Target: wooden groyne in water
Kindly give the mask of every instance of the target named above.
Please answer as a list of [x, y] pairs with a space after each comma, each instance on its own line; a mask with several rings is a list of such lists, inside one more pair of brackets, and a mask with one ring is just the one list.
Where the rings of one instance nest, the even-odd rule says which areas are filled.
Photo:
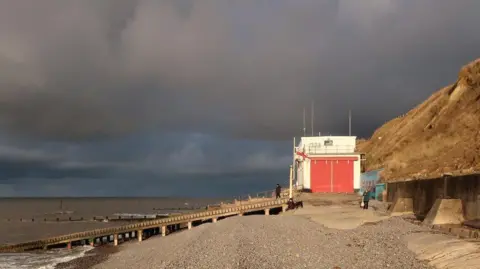
[[280, 210], [285, 211], [288, 199], [283, 197], [282, 199], [265, 201], [245, 204], [226, 208], [182, 215], [124, 225], [122, 226], [98, 229], [48, 238], [40, 240], [8, 245], [0, 246], [0, 253], [25, 251], [37, 249], [45, 249], [65, 245], [70, 248], [74, 245], [81, 245], [88, 244], [93, 245], [98, 241], [103, 242], [106, 236], [107, 242], [112, 236], [114, 245], [118, 245], [119, 241], [136, 237], [140, 243], [145, 236], [156, 234], [166, 235], [167, 231], [172, 232], [186, 226], [190, 230], [194, 223], [210, 222], [216, 222], [218, 219], [233, 216], [262, 212], [266, 215], [269, 215], [271, 210]]

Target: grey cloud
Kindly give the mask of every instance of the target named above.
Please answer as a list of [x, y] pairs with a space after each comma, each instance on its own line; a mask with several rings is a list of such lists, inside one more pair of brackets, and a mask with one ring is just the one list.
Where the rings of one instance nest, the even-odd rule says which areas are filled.
[[41, 150], [27, 149], [12, 147], [0, 146], [0, 181], [9, 181], [29, 177], [34, 177], [56, 179], [75, 176], [80, 177], [102, 177], [111, 176], [115, 170], [121, 170], [126, 168], [125, 165], [110, 163], [99, 163], [75, 162], [67, 159], [68, 157]]
[[[25, 179], [29, 178], [44, 179], [54, 184], [73, 178], [108, 180], [116, 179], [125, 181], [143, 178], [157, 178], [174, 177], [174, 175], [195, 176], [241, 175], [277, 171], [288, 171], [288, 165], [291, 161], [291, 157], [283, 151], [278, 151], [278, 145], [264, 145], [259, 148], [242, 149], [240, 145], [227, 141], [214, 141], [213, 137], [195, 134], [187, 136], [183, 139], [179, 139], [169, 142], [176, 143], [175, 147], [166, 148], [156, 147], [157, 143], [165, 142], [164, 137], [160, 137], [154, 141], [136, 144], [137, 150], [126, 142], [86, 145], [89, 143], [79, 144], [63, 144], [58, 147], [52, 147], [47, 143], [23, 145], [19, 142], [9, 141], [13, 146], [5, 146], [6, 142], [0, 139], [0, 182], [20, 183]], [[118, 148], [124, 149], [121, 153], [124, 157], [116, 156], [120, 153], [112, 150]], [[145, 144], [151, 145], [140, 150]], [[145, 137], [138, 137], [139, 141]]]
[[288, 171], [288, 165], [293, 161], [287, 150], [278, 151], [273, 145], [263, 145], [262, 147], [245, 150], [241, 148], [243, 146], [225, 141], [208, 141], [213, 138], [203, 135], [195, 134], [189, 136], [183, 143], [179, 143], [177, 148], [168, 152], [163, 152], [154, 150], [148, 156], [143, 163], [146, 170], [157, 172], [159, 174], [163, 173], [211, 175], [228, 174], [230, 173], [239, 174], [270, 171]]
[[403, 112], [441, 86], [453, 81], [460, 66], [478, 56], [480, 18], [474, 12], [480, 8], [480, 2], [471, 0], [380, 1], [376, 0], [362, 1], [361, 5], [353, 1], [334, 0], [316, 1], [163, 1], [148, 0], [128, 1], [102, 1], [68, 0], [20, 1], [9, 0], [0, 2], [0, 123], [12, 133], [71, 140], [110, 137], [147, 129], [214, 132], [234, 137], [280, 139], [287, 139], [301, 130], [302, 107], [316, 101], [316, 131], [344, 134], [347, 130], [347, 109], [354, 110], [354, 132], [364, 137], [385, 120]]

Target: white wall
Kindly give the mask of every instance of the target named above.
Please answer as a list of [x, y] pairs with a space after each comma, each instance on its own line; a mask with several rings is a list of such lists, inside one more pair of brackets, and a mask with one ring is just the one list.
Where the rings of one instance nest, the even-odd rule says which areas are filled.
[[298, 164], [296, 174], [296, 187], [305, 187], [303, 186], [304, 184], [304, 166], [303, 162], [302, 162]]
[[310, 180], [310, 160], [308, 159], [307, 158], [304, 162], [304, 188], [309, 189], [311, 188]]
[[297, 169], [297, 187], [300, 186], [301, 186], [305, 189], [310, 189], [310, 164], [308, 159], [307, 159], [304, 161], [300, 162], [300, 163]]
[[356, 155], [358, 156], [358, 160], [354, 162], [354, 189], [360, 189], [361, 183], [361, 157], [360, 155]]

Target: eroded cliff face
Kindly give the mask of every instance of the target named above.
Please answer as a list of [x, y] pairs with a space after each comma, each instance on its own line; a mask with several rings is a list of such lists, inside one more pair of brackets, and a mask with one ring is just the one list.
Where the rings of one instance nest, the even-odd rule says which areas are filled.
[[469, 174], [480, 170], [480, 58], [460, 69], [457, 82], [438, 91], [432, 95], [424, 102], [407, 113], [388, 122], [375, 131], [369, 140], [359, 142], [357, 146], [358, 150], [365, 152], [367, 159], [367, 170], [384, 167], [381, 177], [387, 182], [408, 179], [420, 179], [438, 177], [445, 173], [462, 174]]

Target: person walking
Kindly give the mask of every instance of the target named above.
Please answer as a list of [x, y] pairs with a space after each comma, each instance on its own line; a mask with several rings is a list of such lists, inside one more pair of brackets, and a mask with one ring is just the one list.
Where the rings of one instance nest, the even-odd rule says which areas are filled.
[[278, 183], [275, 190], [276, 194], [276, 199], [281, 198], [281, 187]]
[[369, 189], [368, 189], [364, 191], [363, 196], [363, 204], [364, 204], [363, 208], [364, 210], [368, 209], [368, 205], [370, 198], [370, 193]]

